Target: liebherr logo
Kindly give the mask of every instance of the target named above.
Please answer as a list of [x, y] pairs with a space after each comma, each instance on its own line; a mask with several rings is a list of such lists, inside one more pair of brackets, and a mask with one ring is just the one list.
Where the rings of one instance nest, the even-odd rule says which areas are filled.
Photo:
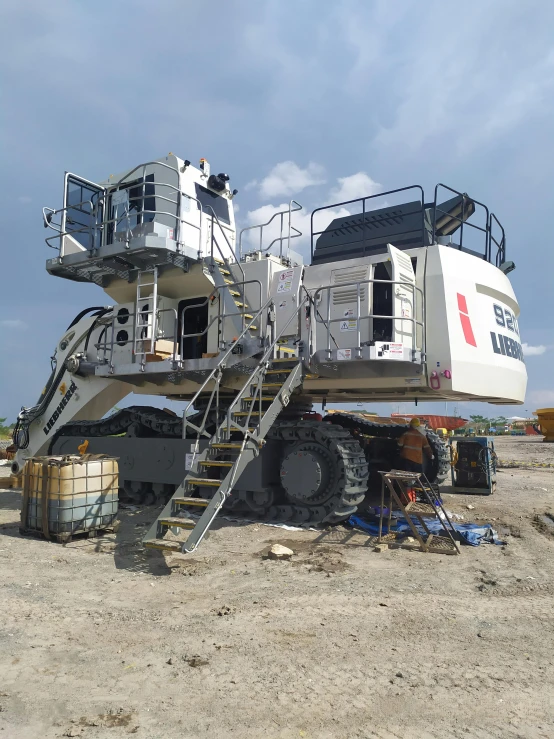
[[65, 394], [60, 403], [46, 424], [43, 429], [45, 435], [48, 435], [51, 429], [54, 425], [60, 416], [69, 401], [77, 389], [77, 387], [74, 382], [72, 382]]

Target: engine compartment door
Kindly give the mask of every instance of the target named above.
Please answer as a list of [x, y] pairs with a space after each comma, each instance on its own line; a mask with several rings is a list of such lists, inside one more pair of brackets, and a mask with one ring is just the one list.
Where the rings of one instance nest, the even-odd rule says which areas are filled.
[[412, 349], [416, 348], [416, 326], [415, 322], [416, 314], [416, 278], [411, 258], [406, 253], [388, 243], [387, 247], [391, 265], [391, 276], [393, 283], [393, 331], [392, 342], [401, 343], [403, 347]]

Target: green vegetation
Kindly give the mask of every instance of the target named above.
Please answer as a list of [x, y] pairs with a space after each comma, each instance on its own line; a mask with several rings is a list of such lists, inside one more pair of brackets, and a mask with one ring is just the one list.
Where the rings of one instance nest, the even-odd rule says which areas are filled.
[[0, 439], [11, 438], [13, 429], [16, 424], [12, 424], [8, 426], [4, 425], [7, 419], [5, 418], [0, 418]]

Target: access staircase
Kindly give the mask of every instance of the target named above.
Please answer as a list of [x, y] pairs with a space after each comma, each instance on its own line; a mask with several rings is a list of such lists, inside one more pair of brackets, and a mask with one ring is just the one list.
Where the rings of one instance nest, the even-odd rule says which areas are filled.
[[[213, 385], [203, 417], [198, 426], [187, 420], [185, 411], [183, 435], [190, 426], [197, 434], [190, 470], [144, 538], [143, 543], [146, 548], [185, 553], [194, 552], [208, 531], [233, 489], [243, 471], [259, 452], [270, 429], [282, 410], [288, 404], [291, 394], [303, 381], [303, 367], [298, 357], [276, 358], [279, 347], [278, 341], [291, 322], [300, 315], [305, 299], [279, 335], [273, 338], [227, 410], [225, 419], [220, 423], [212, 437], [207, 430], [207, 421], [211, 408], [219, 409], [219, 390], [225, 361], [232, 348], [221, 354], [216, 368], [211, 372], [190, 402], [188, 407], [193, 407], [194, 403], [209, 384]], [[174, 531], [190, 530], [187, 541], [173, 541], [163, 539], [170, 528]], [[198, 520], [180, 517], [184, 507], [195, 507], [204, 509]], [[209, 438], [208, 446], [200, 451], [201, 438]], [[260, 310], [273, 311], [272, 301]], [[201, 490], [209, 491], [209, 497], [202, 497]], [[243, 332], [248, 331], [248, 323]]]

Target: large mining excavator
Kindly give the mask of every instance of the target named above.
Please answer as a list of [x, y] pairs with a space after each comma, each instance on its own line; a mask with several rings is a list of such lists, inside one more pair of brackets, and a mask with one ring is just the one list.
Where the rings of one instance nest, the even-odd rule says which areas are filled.
[[[326, 405], [441, 400], [523, 403], [527, 378], [518, 331], [519, 308], [507, 275], [515, 265], [506, 259], [504, 229], [489, 208], [466, 194], [438, 184], [429, 202], [418, 185], [315, 209], [311, 216], [311, 233], [303, 238], [293, 222], [300, 205], [295, 200], [265, 223], [236, 232], [229, 176], [212, 173], [206, 159], [196, 166], [171, 154], [96, 183], [67, 172], [61, 209], [43, 208], [44, 225], [55, 232], [45, 240], [55, 251], [45, 266], [52, 276], [99, 285], [114, 305], [84, 309], [69, 325], [54, 351], [52, 374], [36, 405], [21, 411], [15, 428], [13, 472], [19, 472], [28, 457], [46, 454], [103, 453], [119, 457], [121, 495], [139, 503], [166, 503], [144, 540], [145, 547], [192, 553], [223, 507], [238, 515], [303, 523], [335, 523], [350, 517], [379, 480], [378, 472], [396, 466], [397, 438], [407, 429], [404, 423], [352, 411], [325, 412]], [[183, 401], [183, 414], [137, 404], [108, 414], [130, 392]], [[446, 449], [435, 435], [427, 431], [434, 454], [425, 473], [439, 483], [450, 469]], [[186, 539], [164, 539], [168, 531], [189, 530]], [[311, 252], [310, 262], [292, 248], [297, 242]]]

